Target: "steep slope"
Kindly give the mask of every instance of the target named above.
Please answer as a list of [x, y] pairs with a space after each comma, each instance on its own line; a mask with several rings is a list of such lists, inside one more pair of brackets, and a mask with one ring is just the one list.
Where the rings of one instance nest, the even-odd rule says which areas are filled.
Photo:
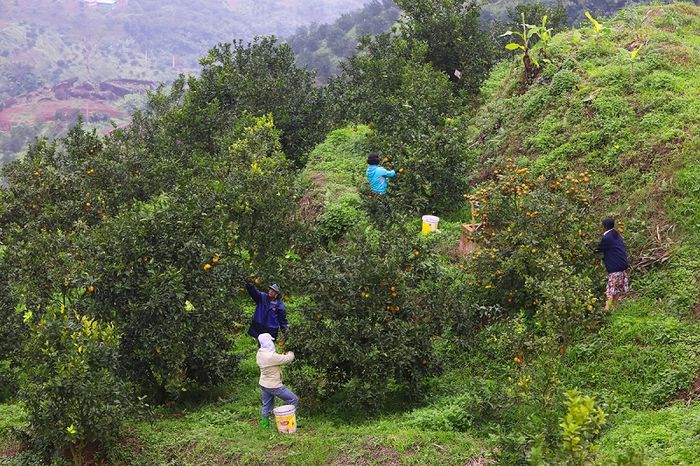
[[[556, 36], [549, 46], [548, 60], [528, 85], [523, 83], [522, 63], [516, 61], [499, 65], [483, 88], [480, 106], [454, 119], [454, 126], [472, 142], [465, 158], [478, 162], [471, 181], [475, 188], [496, 176], [495, 170], [511, 162], [537, 175], [589, 172], [593, 217], [617, 216], [632, 258], [632, 295], [610, 314], [601, 317], [597, 327], [580, 331], [568, 346], [561, 346], [550, 359], [535, 351], [520, 359], [526, 314], [491, 316], [486, 308], [469, 342], [437, 337], [434, 343], [445, 372], [425, 382], [425, 406], [403, 413], [389, 411], [383, 418], [360, 419], [351, 424], [329, 406], [325, 414], [303, 412], [303, 425], [296, 436], [276, 436], [261, 432], [254, 423], [259, 414], [253, 341], [242, 336], [235, 344], [243, 358], [241, 380], [234, 383], [225, 397], [205, 406], [157, 411], [155, 423], [133, 421], [122, 451], [125, 463], [141, 464], [206, 462], [210, 463], [273, 462], [292, 464], [489, 464], [492, 457], [502, 464], [560, 464], [548, 457], [549, 463], [535, 461], [546, 436], [551, 448], [562, 443], [558, 419], [566, 414], [561, 392], [574, 388], [594, 397], [608, 416], [602, 435], [591, 436], [601, 447], [594, 464], [695, 464], [699, 447], [697, 426], [700, 325], [698, 321], [700, 264], [700, 8], [685, 4], [626, 9], [613, 19], [603, 20], [601, 30], [589, 26]], [[325, 211], [344, 197], [354, 208], [367, 130], [360, 126], [336, 130], [311, 154], [305, 175]], [[9, 427], [24, 423], [21, 410], [10, 404], [1, 408], [8, 420], [0, 423], [1, 438]], [[289, 315], [298, 319], [310, 296], [290, 298]], [[17, 445], [0, 438], [0, 459], [15, 456]], [[454, 267], [459, 261], [449, 255], [431, 267]], [[606, 273], [598, 266], [595, 277], [602, 283]], [[442, 235], [446, 244], [454, 248], [454, 236]]]
[[566, 352], [559, 378], [563, 387], [576, 387], [597, 396], [611, 415], [603, 441], [603, 456], [608, 462], [627, 455], [640, 455], [652, 464], [688, 464], [696, 459], [697, 437], [690, 423], [697, 418], [697, 386], [700, 326], [697, 321], [700, 275], [698, 223], [700, 191], [700, 9], [685, 3], [662, 7], [641, 7], [622, 11], [596, 32], [594, 27], [559, 34], [549, 46], [549, 59], [531, 85], [523, 85], [522, 65], [501, 64], [484, 87], [484, 102], [469, 124], [480, 166], [492, 167], [510, 159], [542, 175], [558, 170], [570, 173], [589, 171], [593, 188], [592, 205], [599, 218], [614, 214], [622, 225], [632, 261], [633, 298], [623, 303], [599, 332], [574, 343]]

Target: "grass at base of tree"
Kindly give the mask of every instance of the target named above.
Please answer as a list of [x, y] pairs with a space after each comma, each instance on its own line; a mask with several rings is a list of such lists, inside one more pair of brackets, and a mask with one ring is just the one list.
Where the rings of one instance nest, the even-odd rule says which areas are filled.
[[614, 425], [600, 441], [601, 456], [604, 460], [613, 461], [625, 455], [629, 457], [636, 454], [644, 459], [644, 464], [655, 465], [697, 464], [700, 447], [700, 405], [697, 401], [688, 406], [680, 402], [659, 410], [651, 411], [630, 412], [619, 417]]

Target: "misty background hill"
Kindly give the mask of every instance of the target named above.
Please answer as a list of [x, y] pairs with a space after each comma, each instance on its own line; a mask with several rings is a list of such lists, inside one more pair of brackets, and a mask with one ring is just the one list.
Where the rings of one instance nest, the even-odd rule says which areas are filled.
[[[15, 0], [0, 0], [0, 163], [14, 159], [36, 137], [56, 137], [65, 134], [80, 115], [89, 124], [101, 131], [128, 124], [132, 112], [142, 106], [147, 92], [161, 83], [169, 82], [182, 73], [197, 73], [199, 60], [216, 43], [251, 39], [258, 35], [275, 35], [287, 41], [297, 56], [298, 63], [316, 71], [318, 82], [324, 82], [338, 72], [340, 62], [354, 52], [361, 37], [366, 34], [377, 34], [388, 31], [399, 18], [399, 10], [392, 0], [320, 0], [312, 2], [296, 0], [34, 0], [30, 2]], [[578, 21], [586, 10], [605, 15], [621, 8], [625, 2], [617, 0], [562, 0], [559, 7], [567, 12], [569, 24]], [[518, 0], [496, 0], [482, 3], [482, 20], [485, 28], [491, 28], [513, 11]], [[555, 1], [545, 0], [546, 5], [557, 5]]]

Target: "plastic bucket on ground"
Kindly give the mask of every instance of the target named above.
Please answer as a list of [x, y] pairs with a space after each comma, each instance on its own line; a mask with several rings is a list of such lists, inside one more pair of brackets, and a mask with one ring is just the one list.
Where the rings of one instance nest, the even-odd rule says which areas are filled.
[[272, 410], [275, 417], [275, 421], [277, 429], [280, 433], [292, 433], [296, 432], [297, 425], [295, 413], [296, 409], [293, 405], [284, 405]]
[[421, 231], [423, 235], [428, 235], [429, 233], [437, 231], [440, 219], [439, 217], [431, 215], [426, 215], [422, 217], [422, 229]]

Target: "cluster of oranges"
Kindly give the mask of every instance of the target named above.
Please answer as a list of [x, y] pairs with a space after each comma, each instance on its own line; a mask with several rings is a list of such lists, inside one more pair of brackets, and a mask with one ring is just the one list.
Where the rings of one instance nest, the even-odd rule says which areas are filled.
[[[213, 256], [210, 262], [205, 263], [202, 267], [205, 272], [209, 272], [212, 268], [212, 264], [216, 265], [217, 264], [218, 264], [220, 260], [218, 256]], [[256, 279], [256, 284], [259, 285], [261, 279], [257, 278]]]
[[400, 311], [400, 307], [397, 305], [388, 305], [387, 304], [386, 309], [389, 312], [396, 313]]
[[517, 354], [519, 355], [515, 357], [514, 360], [515, 363], [520, 365], [520, 364], [524, 363], [524, 353], [525, 352], [521, 351]]

